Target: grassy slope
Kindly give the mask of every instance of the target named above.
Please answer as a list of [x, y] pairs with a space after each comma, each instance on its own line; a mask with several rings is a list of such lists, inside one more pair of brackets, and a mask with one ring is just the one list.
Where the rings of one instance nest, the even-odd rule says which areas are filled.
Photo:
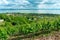
[[[0, 19], [3, 19], [4, 20], [4, 24], [2, 24], [0, 25], [0, 36], [1, 36], [1, 39], [4, 39], [5, 40], [7, 37], [13, 36], [13, 37], [17, 35], [18, 36], [22, 38], [26, 36], [23, 36], [21, 37], [21, 35], [27, 35], [27, 37], [30, 37], [31, 36], [32, 37], [32, 36], [41, 35], [43, 33], [43, 34], [46, 34], [52, 32], [52, 31], [57, 31], [60, 30], [60, 23], [59, 22], [60, 22], [60, 15], [53, 15], [53, 14], [19, 14], [19, 13], [18, 14], [0, 14]], [[27, 35], [28, 33], [29, 35]], [[29, 19], [30, 19], [30, 20]], [[3, 34], [3, 35], [2, 35]], [[20, 36], [19, 35], [20, 35]]]

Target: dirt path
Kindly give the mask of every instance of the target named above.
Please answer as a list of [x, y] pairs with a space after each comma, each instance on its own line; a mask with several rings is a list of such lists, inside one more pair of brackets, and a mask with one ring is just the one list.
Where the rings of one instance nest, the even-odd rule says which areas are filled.
[[56, 32], [56, 33], [51, 34], [53, 35], [45, 36], [40, 36], [33, 38], [26, 38], [22, 40], [60, 40], [60, 32]]
[[9, 40], [60, 40], [60, 31], [57, 32], [54, 32], [50, 34], [47, 36], [40, 36], [28, 37], [22, 37], [24, 36], [16, 38], [12, 39]]

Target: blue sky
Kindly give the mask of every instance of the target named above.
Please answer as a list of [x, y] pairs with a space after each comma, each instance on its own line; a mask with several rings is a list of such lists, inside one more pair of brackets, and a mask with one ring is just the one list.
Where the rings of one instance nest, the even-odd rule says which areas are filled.
[[60, 9], [60, 0], [0, 0], [0, 9], [32, 9], [30, 10], [37, 9]]

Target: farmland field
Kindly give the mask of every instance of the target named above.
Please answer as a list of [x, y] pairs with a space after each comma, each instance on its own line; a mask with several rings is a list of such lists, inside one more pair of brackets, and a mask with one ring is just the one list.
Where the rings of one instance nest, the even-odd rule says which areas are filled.
[[42, 35], [43, 33], [43, 35], [48, 34], [54, 31], [58, 32], [59, 30], [60, 32], [60, 14], [35, 14], [29, 13], [31, 14], [27, 13], [29, 14], [23, 13], [14, 13], [16, 14], [12, 13], [2, 13], [4, 14], [0, 14], [0, 40], [6, 40], [13, 39], [19, 37], [21, 38], [19, 40], [24, 38], [22, 37], [30, 37], [38, 35]]

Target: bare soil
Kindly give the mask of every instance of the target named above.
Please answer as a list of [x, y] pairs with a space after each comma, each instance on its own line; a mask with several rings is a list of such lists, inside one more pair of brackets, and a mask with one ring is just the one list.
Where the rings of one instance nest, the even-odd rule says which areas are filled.
[[49, 36], [44, 35], [40, 35], [32, 37], [22, 37], [21, 39], [21, 37], [10, 39], [8, 40], [60, 40], [60, 31], [56, 32], [53, 32], [48, 35]]

